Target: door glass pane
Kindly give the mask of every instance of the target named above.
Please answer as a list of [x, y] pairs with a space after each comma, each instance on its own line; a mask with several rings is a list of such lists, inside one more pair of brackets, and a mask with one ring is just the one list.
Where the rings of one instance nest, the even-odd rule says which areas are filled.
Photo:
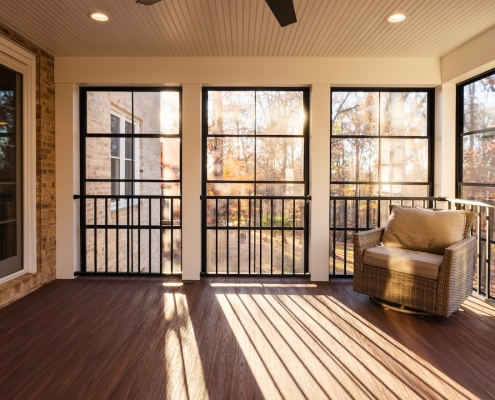
[[0, 221], [4, 221], [13, 220], [16, 218], [16, 184], [4, 183], [6, 184], [0, 184], [0, 205], [1, 203], [0, 212]]
[[3, 222], [0, 226], [0, 238], [2, 242], [0, 246], [0, 261], [13, 257], [17, 254], [16, 251], [16, 224], [15, 220], [10, 222]]
[[21, 208], [21, 176], [21, 105], [21, 75], [0, 66], [0, 279], [22, 269], [21, 226], [22, 219]]

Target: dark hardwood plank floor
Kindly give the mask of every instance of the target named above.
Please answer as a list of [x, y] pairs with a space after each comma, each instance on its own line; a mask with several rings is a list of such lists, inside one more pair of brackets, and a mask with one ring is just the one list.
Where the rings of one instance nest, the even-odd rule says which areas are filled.
[[288, 399], [487, 399], [495, 397], [495, 310], [476, 298], [467, 299], [460, 311], [450, 318], [420, 317], [384, 310], [365, 296], [352, 292], [352, 280], [335, 280], [328, 283], [314, 283], [304, 279], [206, 278], [192, 285], [183, 285], [177, 278], [114, 278], [80, 277], [72, 281], [55, 281], [0, 310], [0, 399]]

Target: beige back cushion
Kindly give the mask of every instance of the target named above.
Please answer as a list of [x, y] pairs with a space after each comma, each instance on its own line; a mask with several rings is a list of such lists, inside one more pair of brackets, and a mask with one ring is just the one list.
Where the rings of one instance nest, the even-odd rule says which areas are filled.
[[[444, 250], [451, 245], [463, 239], [469, 231], [472, 219], [470, 213], [463, 211], [436, 211], [432, 210], [397, 206], [393, 206], [391, 214], [382, 238], [383, 245], [439, 254], [444, 254]], [[469, 223], [469, 227], [465, 226]]]

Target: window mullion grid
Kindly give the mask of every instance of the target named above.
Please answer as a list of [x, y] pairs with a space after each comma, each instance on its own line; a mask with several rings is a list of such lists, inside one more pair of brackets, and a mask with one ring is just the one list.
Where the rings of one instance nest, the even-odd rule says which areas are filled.
[[254, 194], [256, 197], [257, 193], [257, 141], [257, 91], [254, 91], [254, 107], [255, 105], [254, 112]]
[[[123, 177], [125, 180], [125, 138], [121, 137], [119, 139], [119, 163], [120, 167], [119, 176], [120, 181], [119, 186], [120, 189], [119, 194], [122, 195], [122, 194], [126, 195], [125, 186], [125, 182], [122, 181]], [[125, 116], [121, 114], [120, 121], [119, 133], [125, 132]]]
[[[131, 108], [132, 112], [131, 119], [131, 132], [133, 136], [132, 140], [131, 141], [131, 156], [134, 161], [135, 155], [135, 141], [134, 137], [135, 133], [135, 128], [134, 107], [134, 91], [132, 91], [131, 94]], [[136, 183], [135, 182], [135, 167], [134, 162], [131, 162], [131, 167], [132, 165], [131, 171], [132, 177], [131, 192], [132, 195], [135, 195], [135, 187]]]
[[[384, 92], [378, 91], [378, 129], [377, 136], [359, 135], [333, 135], [333, 122], [332, 120], [331, 135], [331, 140], [336, 138], [343, 139], [366, 140], [366, 139], [377, 140], [377, 178], [376, 182], [360, 181], [353, 182], [347, 181], [331, 181], [331, 184], [351, 184], [355, 185], [364, 184], [378, 184], [378, 195], [379, 197], [383, 195], [382, 190], [383, 186], [382, 155], [382, 140], [409, 140], [416, 139], [426, 140], [428, 144], [428, 152], [431, 152], [431, 147], [432, 139], [429, 124], [426, 136], [404, 136], [396, 135], [386, 136], [382, 135], [382, 118], [381, 95]], [[404, 181], [396, 182], [387, 182], [387, 184], [394, 185], [427, 185], [430, 189], [432, 186], [432, 177], [428, 176], [427, 181], [415, 182], [408, 182]], [[428, 169], [430, 169], [431, 157], [428, 155]], [[427, 97], [428, 103], [428, 111], [430, 108], [430, 97]]]
[[381, 154], [381, 140], [382, 142], [381, 133], [381, 92], [378, 92], [378, 167], [377, 176], [379, 184], [378, 187], [378, 192], [380, 198], [382, 194], [382, 175]]

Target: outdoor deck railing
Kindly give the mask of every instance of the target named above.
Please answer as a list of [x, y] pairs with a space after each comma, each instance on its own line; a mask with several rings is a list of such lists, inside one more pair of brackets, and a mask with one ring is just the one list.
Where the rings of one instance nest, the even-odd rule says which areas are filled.
[[202, 274], [207, 275], [233, 274], [240, 275], [303, 275], [308, 272], [306, 247], [307, 241], [307, 212], [310, 196], [202, 196], [203, 206], [203, 264]]
[[392, 204], [425, 208], [444, 209], [465, 209], [473, 212], [477, 215], [472, 228], [472, 234], [477, 236], [477, 261], [473, 288], [476, 293], [489, 299], [494, 299], [495, 289], [492, 285], [495, 268], [493, 253], [495, 249], [494, 212], [495, 208], [489, 204], [476, 201], [436, 197], [364, 197], [336, 196], [330, 198], [330, 246], [329, 269], [330, 277], [353, 277], [353, 257], [352, 236], [354, 232], [364, 231], [386, 225], [390, 212], [388, 207]]
[[477, 238], [477, 262], [475, 276], [474, 289], [478, 295], [485, 297], [487, 299], [495, 300], [495, 287], [491, 285], [495, 284], [495, 260], [492, 256], [495, 251], [495, 206], [483, 202], [459, 199], [445, 198], [448, 204], [448, 208], [463, 209], [471, 211], [476, 214], [476, 218], [473, 224], [472, 232]]
[[78, 195], [74, 197], [80, 199], [81, 213], [81, 268], [78, 274], [125, 275], [152, 275], [181, 274], [181, 196], [148, 195], [128, 196], [96, 195]]

